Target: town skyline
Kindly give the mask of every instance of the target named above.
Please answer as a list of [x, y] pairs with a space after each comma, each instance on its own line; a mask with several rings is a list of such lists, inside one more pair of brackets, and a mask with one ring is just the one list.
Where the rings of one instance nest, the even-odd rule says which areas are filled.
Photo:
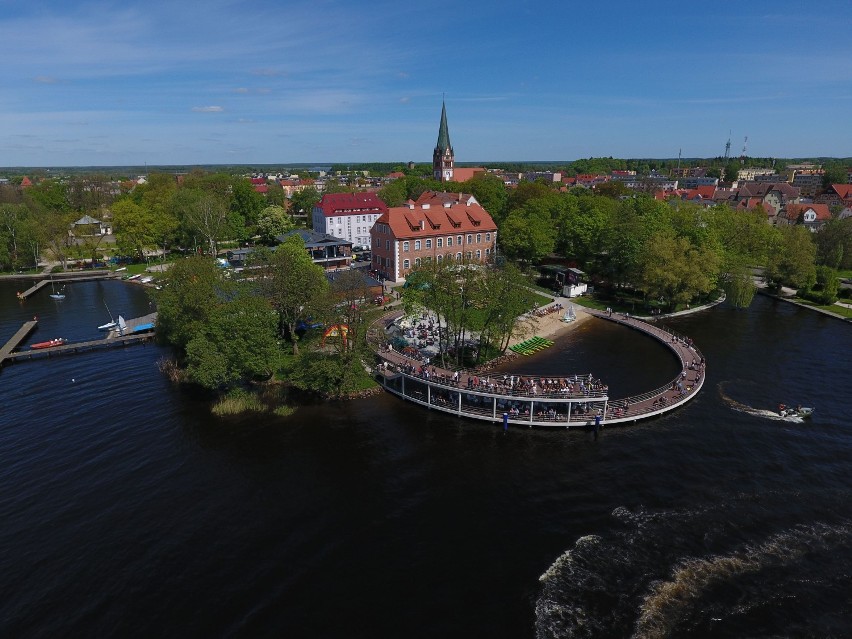
[[[739, 156], [748, 136], [747, 155], [761, 157], [849, 157], [852, 135], [845, 122], [852, 103], [848, 63], [852, 47], [835, 29], [852, 19], [849, 3], [828, 2], [819, 15], [801, 4], [783, 1], [764, 6], [640, 6], [616, 1], [604, 7], [551, 5], [536, 11], [502, 3], [473, 2], [460, 6], [437, 0], [406, 7], [379, 1], [367, 9], [329, 0], [307, 6], [259, 2], [249, 7], [215, 1], [204, 10], [158, 2], [139, 4], [54, 2], [20, 6], [5, 2], [0, 23], [0, 50], [6, 62], [0, 73], [0, 167], [235, 165], [425, 162], [435, 142], [436, 122], [444, 99], [458, 162], [565, 162], [588, 157], [657, 158], [709, 158], [722, 156], [730, 138], [732, 156]], [[808, 47], [779, 46], [798, 39]]]

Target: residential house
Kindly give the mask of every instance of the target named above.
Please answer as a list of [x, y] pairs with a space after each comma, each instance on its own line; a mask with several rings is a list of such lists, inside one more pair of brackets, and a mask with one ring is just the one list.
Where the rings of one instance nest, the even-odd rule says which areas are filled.
[[812, 232], [816, 232], [827, 222], [832, 218], [828, 205], [824, 204], [809, 204], [788, 204], [783, 217], [788, 224], [802, 224]]

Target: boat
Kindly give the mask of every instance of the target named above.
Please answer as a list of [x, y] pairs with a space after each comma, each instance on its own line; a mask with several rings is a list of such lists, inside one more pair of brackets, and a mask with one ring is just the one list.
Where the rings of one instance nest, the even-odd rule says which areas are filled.
[[62, 345], [66, 343], [66, 340], [63, 338], [56, 338], [51, 340], [43, 342], [35, 343], [30, 346], [31, 349], [44, 349]]
[[51, 281], [52, 291], [53, 291], [50, 295], [51, 299], [60, 300], [65, 299], [65, 295], [64, 292], [65, 288], [64, 284], [62, 288], [57, 294], [52, 276]]
[[807, 418], [811, 417], [815, 409], [812, 407], [806, 407], [798, 406], [794, 408], [789, 408], [782, 404], [780, 404], [778, 412], [782, 418], [790, 417]]
[[97, 327], [99, 331], [107, 330], [111, 330], [117, 326], [117, 322], [116, 321], [111, 314], [111, 312], [104, 299], [104, 304], [110, 316], [110, 322], [106, 323]]

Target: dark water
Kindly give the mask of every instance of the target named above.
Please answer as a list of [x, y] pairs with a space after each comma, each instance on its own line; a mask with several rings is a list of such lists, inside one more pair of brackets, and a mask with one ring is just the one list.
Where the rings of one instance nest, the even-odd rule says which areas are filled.
[[[759, 297], [747, 312], [720, 307], [672, 324], [695, 340], [709, 360], [707, 384], [697, 400], [670, 416], [631, 427], [607, 429], [597, 443], [583, 432], [508, 431], [421, 410], [384, 394], [365, 401], [307, 406], [289, 418], [215, 419], [201, 399], [172, 387], [156, 370], [161, 348], [143, 346], [13, 364], [0, 373], [0, 635], [12, 637], [100, 636], [261, 637], [842, 637], [852, 635], [852, 505], [852, 410], [850, 406], [852, 325]], [[594, 372], [622, 394], [662, 384], [676, 372], [673, 359], [663, 347], [633, 332], [591, 320], [534, 366], [540, 370]], [[14, 299], [15, 283], [0, 284], [0, 338], [5, 339], [35, 313], [42, 322], [32, 341], [50, 337], [90, 338], [108, 317], [100, 299], [105, 296], [113, 313], [133, 317], [149, 310], [143, 291], [122, 283], [69, 284], [67, 300], [55, 304], [43, 291], [21, 305]], [[810, 423], [776, 421], [760, 413], [782, 401], [818, 407]]]

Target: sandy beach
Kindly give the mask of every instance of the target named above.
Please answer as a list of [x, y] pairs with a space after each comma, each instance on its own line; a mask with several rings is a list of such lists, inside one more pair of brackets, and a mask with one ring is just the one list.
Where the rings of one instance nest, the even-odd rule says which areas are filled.
[[541, 317], [526, 317], [521, 320], [526, 327], [522, 334], [515, 337], [509, 342], [510, 346], [520, 343], [531, 337], [536, 336], [555, 341], [559, 337], [574, 329], [591, 317], [582, 306], [572, 304], [576, 318], [573, 322], [563, 322], [563, 317], [570, 301], [566, 298], [558, 298], [555, 303], [562, 303], [563, 309]]

